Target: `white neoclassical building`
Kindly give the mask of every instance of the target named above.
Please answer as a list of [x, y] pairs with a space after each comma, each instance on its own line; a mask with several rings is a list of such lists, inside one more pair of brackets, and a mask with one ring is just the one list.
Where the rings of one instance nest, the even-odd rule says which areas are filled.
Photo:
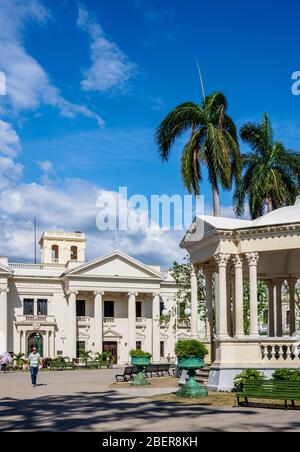
[[76, 358], [81, 347], [94, 352], [111, 351], [118, 363], [129, 363], [129, 353], [131, 349], [140, 347], [152, 353], [154, 362], [159, 362], [169, 356], [174, 357], [174, 332], [171, 325], [161, 325], [160, 318], [163, 306], [172, 311], [176, 290], [176, 285], [169, 272], [161, 270], [160, 267], [146, 265], [120, 252], [116, 252], [89, 262], [85, 261], [86, 237], [81, 231], [73, 233], [54, 231], [44, 232], [40, 242], [42, 259], [40, 264], [9, 263], [7, 258], [0, 258], [0, 351], [28, 354], [32, 344], [37, 342], [44, 357], [66, 356]]
[[[199, 337], [197, 318], [197, 282], [196, 273], [202, 268], [206, 278], [206, 297], [207, 327], [206, 336], [211, 341], [212, 363], [210, 373], [209, 388], [213, 390], [227, 390], [232, 388], [235, 375], [248, 367], [263, 370], [270, 377], [274, 370], [281, 367], [300, 368], [300, 332], [297, 328], [296, 318], [297, 298], [295, 292], [300, 275], [300, 197], [293, 206], [286, 207], [273, 211], [254, 221], [211, 217], [207, 216], [196, 218], [180, 245], [189, 252], [194, 271], [192, 275], [192, 336]], [[266, 282], [268, 289], [268, 305], [267, 334], [262, 335], [259, 329], [257, 284], [259, 280]], [[246, 336], [244, 321], [243, 283], [246, 279], [250, 282], [250, 332]], [[284, 283], [288, 288], [288, 295], [283, 290]]]

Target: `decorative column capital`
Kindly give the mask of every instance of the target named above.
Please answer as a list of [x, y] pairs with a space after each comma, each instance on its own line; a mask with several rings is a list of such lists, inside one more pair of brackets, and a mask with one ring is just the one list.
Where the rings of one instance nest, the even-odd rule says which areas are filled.
[[243, 266], [244, 259], [239, 255], [234, 255], [232, 259], [233, 259], [233, 261], [235, 268], [242, 268]]
[[154, 292], [152, 293], [153, 297], [160, 297], [161, 296], [160, 292]]
[[129, 298], [131, 296], [135, 296], [135, 297], [139, 295], [139, 293], [134, 291], [134, 290], [130, 291], [128, 293]]
[[94, 294], [95, 296], [100, 295], [102, 296], [106, 293], [104, 291], [98, 290], [96, 291], [94, 291]]
[[0, 288], [0, 294], [5, 293], [9, 293], [9, 289], [7, 288]]
[[246, 258], [248, 262], [249, 266], [257, 266], [259, 261], [259, 254], [256, 252], [252, 252], [250, 253], [246, 253]]
[[67, 293], [68, 296], [73, 295], [78, 295], [79, 291], [77, 290], [69, 290]]
[[214, 257], [219, 267], [227, 267], [227, 264], [231, 256], [230, 254], [225, 254], [221, 253], [214, 256]]
[[198, 265], [194, 264], [192, 264], [191, 267], [191, 276], [197, 276], [199, 271], [199, 269]]

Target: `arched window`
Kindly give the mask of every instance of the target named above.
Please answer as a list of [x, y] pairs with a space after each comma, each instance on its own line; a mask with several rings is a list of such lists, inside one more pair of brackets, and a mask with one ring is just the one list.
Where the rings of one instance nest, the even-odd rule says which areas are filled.
[[52, 261], [53, 263], [57, 263], [59, 259], [59, 249], [58, 245], [53, 245], [51, 249], [52, 255]]
[[71, 260], [76, 260], [77, 262], [78, 258], [78, 250], [77, 246], [72, 246], [71, 249]]

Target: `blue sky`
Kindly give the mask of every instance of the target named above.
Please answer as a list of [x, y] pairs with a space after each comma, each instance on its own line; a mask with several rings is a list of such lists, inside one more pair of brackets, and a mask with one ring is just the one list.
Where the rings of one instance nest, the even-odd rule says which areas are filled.
[[[7, 74], [7, 96], [0, 97], [0, 151], [2, 158], [0, 214], [6, 244], [1, 251], [15, 258], [21, 257], [23, 251], [30, 255], [31, 244], [28, 236], [32, 223], [32, 215], [37, 215], [41, 229], [48, 227], [85, 228], [97, 245], [90, 248], [90, 257], [108, 251], [116, 244], [108, 238], [109, 245], [103, 245], [103, 239], [95, 233], [93, 213], [73, 215], [70, 205], [81, 194], [81, 210], [90, 203], [90, 194], [98, 190], [117, 191], [119, 186], [127, 186], [130, 194], [183, 193], [179, 167], [181, 143], [177, 145], [169, 163], [162, 165], [156, 154], [153, 131], [173, 106], [188, 100], [201, 101], [201, 94], [194, 57], [199, 59], [204, 78], [206, 92], [223, 91], [229, 100], [229, 112], [239, 126], [249, 120], [258, 120], [264, 111], [270, 112], [277, 138], [296, 150], [300, 148], [299, 117], [300, 98], [291, 94], [291, 74], [300, 68], [298, 44], [298, 2], [291, 0], [280, 2], [268, 0], [245, 2], [234, 0], [217, 0], [213, 2], [190, 0], [125, 0], [104, 1], [86, 0], [79, 2], [72, 0], [0, 0], [0, 69]], [[166, 265], [177, 256], [178, 235], [167, 243], [166, 257], [161, 259], [159, 241], [155, 252], [149, 238], [139, 247], [127, 237], [120, 238], [119, 247], [147, 261], [158, 260]], [[231, 193], [222, 193], [221, 198], [224, 215], [231, 212]], [[206, 181], [202, 187], [207, 209], [211, 206], [210, 188]], [[32, 187], [40, 192], [37, 200], [32, 193]], [[65, 205], [59, 204], [66, 194]], [[33, 203], [28, 210], [29, 198]], [[46, 211], [52, 211], [49, 219]]]

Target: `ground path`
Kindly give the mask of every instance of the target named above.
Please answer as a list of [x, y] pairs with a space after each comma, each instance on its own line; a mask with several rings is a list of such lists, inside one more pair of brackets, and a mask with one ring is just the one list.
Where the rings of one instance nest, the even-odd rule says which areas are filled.
[[99, 371], [40, 372], [39, 385], [35, 390], [30, 386], [28, 373], [20, 373], [0, 374], [0, 431], [97, 431], [106, 432], [121, 431], [162, 432], [175, 431], [202, 432], [231, 431], [300, 431], [300, 411], [287, 411], [275, 409], [245, 408], [215, 408], [208, 406], [201, 406], [158, 401], [121, 394], [109, 388], [117, 371], [104, 369]]

